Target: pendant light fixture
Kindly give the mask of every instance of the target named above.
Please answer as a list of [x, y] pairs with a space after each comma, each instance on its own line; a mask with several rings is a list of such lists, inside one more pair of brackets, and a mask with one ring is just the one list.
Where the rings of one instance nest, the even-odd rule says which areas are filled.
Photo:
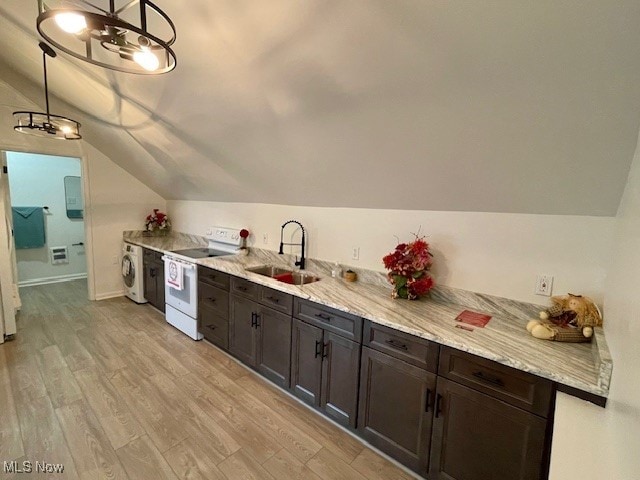
[[51, 114], [49, 106], [47, 71], [47, 55], [55, 59], [56, 53], [50, 46], [40, 41], [39, 45], [43, 52], [44, 85], [45, 89], [46, 113], [26, 111], [19, 111], [12, 113], [16, 122], [14, 129], [19, 132], [51, 138], [67, 140], [76, 140], [82, 138], [79, 131], [80, 127], [80, 123], [71, 119], [61, 116]]
[[[95, 0], [93, 3], [85, 0], [38, 0], [39, 14], [37, 20], [37, 30], [44, 39], [59, 50], [83, 61], [109, 69], [123, 72], [149, 75], [167, 73], [176, 67], [176, 56], [171, 47], [176, 38], [175, 26], [169, 17], [159, 8], [149, 0]], [[153, 25], [153, 34], [149, 29]]]

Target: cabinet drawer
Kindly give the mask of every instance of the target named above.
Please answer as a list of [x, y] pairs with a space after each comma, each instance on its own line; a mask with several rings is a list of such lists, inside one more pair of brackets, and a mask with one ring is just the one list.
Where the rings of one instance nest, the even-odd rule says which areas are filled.
[[218, 315], [224, 318], [228, 318], [229, 306], [229, 293], [225, 291], [202, 282], [198, 282], [198, 308], [203, 306], [207, 307]]
[[261, 286], [259, 293], [258, 301], [264, 305], [281, 312], [291, 315], [293, 308], [293, 296], [267, 287]]
[[307, 322], [357, 342], [361, 342], [362, 338], [362, 318], [305, 300], [296, 298], [294, 300], [294, 316]]
[[523, 409], [544, 417], [548, 417], [553, 391], [553, 383], [549, 380], [505, 366], [493, 361], [485, 359], [447, 347], [441, 347], [438, 374], [449, 379], [468, 386]]
[[253, 300], [258, 300], [260, 288], [260, 285], [254, 283], [250, 281], [237, 277], [231, 277], [231, 291], [238, 294]]
[[228, 349], [228, 319], [218, 316], [215, 311], [204, 305], [198, 312], [199, 322], [199, 330], [204, 336], [208, 340], [218, 346], [226, 350]]
[[407, 334], [391, 328], [373, 323], [368, 320], [364, 322], [363, 340], [363, 344], [377, 350], [388, 354], [431, 372], [436, 373], [438, 360], [439, 345], [424, 339]]
[[229, 290], [230, 280], [230, 275], [225, 273], [221, 272], [202, 266], [198, 266], [198, 279], [199, 281], [227, 291]]

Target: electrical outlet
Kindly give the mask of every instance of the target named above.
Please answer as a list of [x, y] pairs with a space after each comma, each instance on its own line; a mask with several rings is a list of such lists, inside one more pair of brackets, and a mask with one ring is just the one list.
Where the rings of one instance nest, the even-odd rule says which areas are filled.
[[352, 246], [352, 257], [351, 255], [352, 260], [359, 260], [360, 253], [360, 249], [358, 246], [354, 246], [353, 248]]
[[263, 244], [267, 245], [268, 243], [268, 233], [263, 233]]
[[537, 276], [536, 283], [535, 294], [545, 296], [551, 296], [554, 276], [549, 275], [541, 274]]

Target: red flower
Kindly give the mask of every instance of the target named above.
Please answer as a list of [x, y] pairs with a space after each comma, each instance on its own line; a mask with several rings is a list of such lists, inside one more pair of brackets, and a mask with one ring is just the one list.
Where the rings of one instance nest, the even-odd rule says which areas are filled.
[[401, 243], [396, 246], [395, 250], [386, 255], [382, 258], [385, 268], [389, 271], [388, 278], [393, 285], [402, 280], [402, 284], [401, 291], [397, 294], [403, 298], [409, 298], [414, 299], [426, 293], [434, 286], [434, 282], [428, 271], [432, 262], [432, 256], [429, 250], [429, 244], [422, 238], [416, 236], [415, 241], [408, 243]]

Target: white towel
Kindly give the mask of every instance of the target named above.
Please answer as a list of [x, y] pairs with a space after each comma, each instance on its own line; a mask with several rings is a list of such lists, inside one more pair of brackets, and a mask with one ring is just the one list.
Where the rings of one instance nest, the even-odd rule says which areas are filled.
[[182, 291], [184, 287], [183, 276], [183, 268], [182, 264], [178, 262], [173, 260], [169, 260], [164, 267], [169, 269], [165, 277], [167, 285], [175, 290]]
[[131, 262], [129, 258], [124, 258], [122, 264], [122, 272], [123, 276], [128, 276], [130, 272], [131, 268]]

